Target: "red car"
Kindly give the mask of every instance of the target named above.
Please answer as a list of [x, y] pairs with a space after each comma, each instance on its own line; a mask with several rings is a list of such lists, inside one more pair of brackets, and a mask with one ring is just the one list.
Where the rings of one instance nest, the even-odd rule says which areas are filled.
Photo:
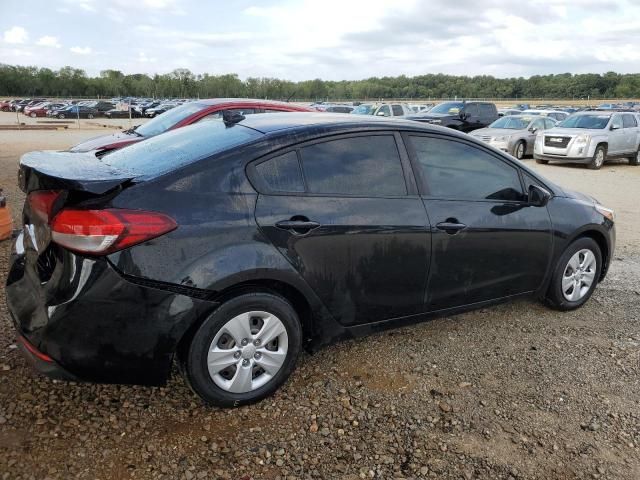
[[11, 103], [8, 101], [0, 101], [0, 111], [6, 112], [11, 111]]
[[24, 114], [33, 118], [38, 117], [45, 117], [48, 110], [54, 110], [58, 108], [62, 108], [66, 104], [48, 102], [44, 102], [39, 104], [24, 108]]
[[244, 115], [258, 113], [289, 112], [308, 112], [313, 110], [307, 107], [290, 103], [251, 99], [206, 99], [183, 104], [168, 111], [137, 127], [117, 133], [93, 138], [72, 147], [69, 151], [78, 152], [96, 151], [96, 155], [100, 156], [109, 152], [163, 133], [170, 130], [193, 124], [200, 121], [220, 118], [223, 111], [237, 112]]

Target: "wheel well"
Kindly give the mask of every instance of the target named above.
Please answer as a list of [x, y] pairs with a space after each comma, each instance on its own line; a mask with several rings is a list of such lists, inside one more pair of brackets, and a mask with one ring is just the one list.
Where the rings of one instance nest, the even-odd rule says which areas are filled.
[[582, 238], [584, 237], [593, 239], [598, 245], [600, 249], [602, 256], [602, 264], [601, 275], [599, 281], [603, 280], [607, 272], [610, 259], [610, 254], [607, 242], [605, 237], [602, 233], [595, 230], [591, 230], [581, 233], [578, 238]]
[[[303, 343], [311, 338], [313, 334], [313, 326], [311, 308], [305, 296], [298, 290], [287, 283], [275, 280], [254, 280], [233, 285], [218, 293], [215, 298], [215, 301], [223, 303], [242, 294], [259, 292], [275, 294], [281, 296], [291, 303], [299, 318], [303, 331]], [[204, 322], [205, 317], [198, 319], [184, 334], [178, 343], [176, 353], [181, 360], [185, 359], [191, 342], [200, 325]]]
[[608, 149], [608, 143], [606, 142], [600, 142], [596, 145], [596, 149], [600, 146], [604, 146], [607, 151]]

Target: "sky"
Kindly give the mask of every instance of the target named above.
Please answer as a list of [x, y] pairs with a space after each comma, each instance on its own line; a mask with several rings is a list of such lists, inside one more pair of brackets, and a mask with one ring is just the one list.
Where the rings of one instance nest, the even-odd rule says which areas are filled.
[[192, 72], [215, 74], [236, 73], [244, 79], [250, 76], [283, 78], [294, 81], [317, 78], [329, 80], [352, 80], [378, 76], [418, 75], [432, 73], [513, 77], [555, 73], [640, 72], [640, 0], [388, 0], [224, 0], [0, 0], [0, 63], [56, 68], [68, 65], [83, 69], [90, 75], [98, 75], [101, 70], [116, 69], [127, 73], [166, 73], [176, 68], [189, 68]]

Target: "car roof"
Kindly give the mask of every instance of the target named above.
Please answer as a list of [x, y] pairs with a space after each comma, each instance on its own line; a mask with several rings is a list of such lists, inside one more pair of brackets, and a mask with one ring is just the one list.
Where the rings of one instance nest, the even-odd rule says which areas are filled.
[[200, 104], [211, 105], [216, 105], [228, 103], [239, 104], [250, 104], [273, 105], [279, 105], [277, 106], [287, 105], [302, 108], [309, 108], [305, 105], [301, 105], [293, 103], [275, 101], [271, 100], [252, 99], [244, 98], [214, 98], [212, 99], [201, 99], [194, 101]]
[[283, 112], [269, 114], [247, 115], [239, 124], [266, 134], [285, 130], [304, 129], [311, 127], [316, 127], [326, 130], [339, 130], [343, 131], [367, 129], [412, 130], [430, 132], [436, 131], [461, 136], [463, 135], [453, 130], [442, 127], [434, 126], [404, 119], [363, 115], [355, 115], [335, 114], [323, 112]]

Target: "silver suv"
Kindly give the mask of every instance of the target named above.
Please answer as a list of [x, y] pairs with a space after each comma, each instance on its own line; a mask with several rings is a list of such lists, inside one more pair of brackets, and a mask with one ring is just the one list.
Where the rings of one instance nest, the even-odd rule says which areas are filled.
[[534, 147], [534, 158], [539, 163], [547, 163], [551, 161], [578, 163], [585, 163], [590, 169], [600, 169], [606, 160], [622, 158], [628, 158], [631, 165], [640, 165], [640, 136], [639, 117], [634, 113], [590, 111], [575, 113], [554, 128], [541, 132], [537, 135]]

